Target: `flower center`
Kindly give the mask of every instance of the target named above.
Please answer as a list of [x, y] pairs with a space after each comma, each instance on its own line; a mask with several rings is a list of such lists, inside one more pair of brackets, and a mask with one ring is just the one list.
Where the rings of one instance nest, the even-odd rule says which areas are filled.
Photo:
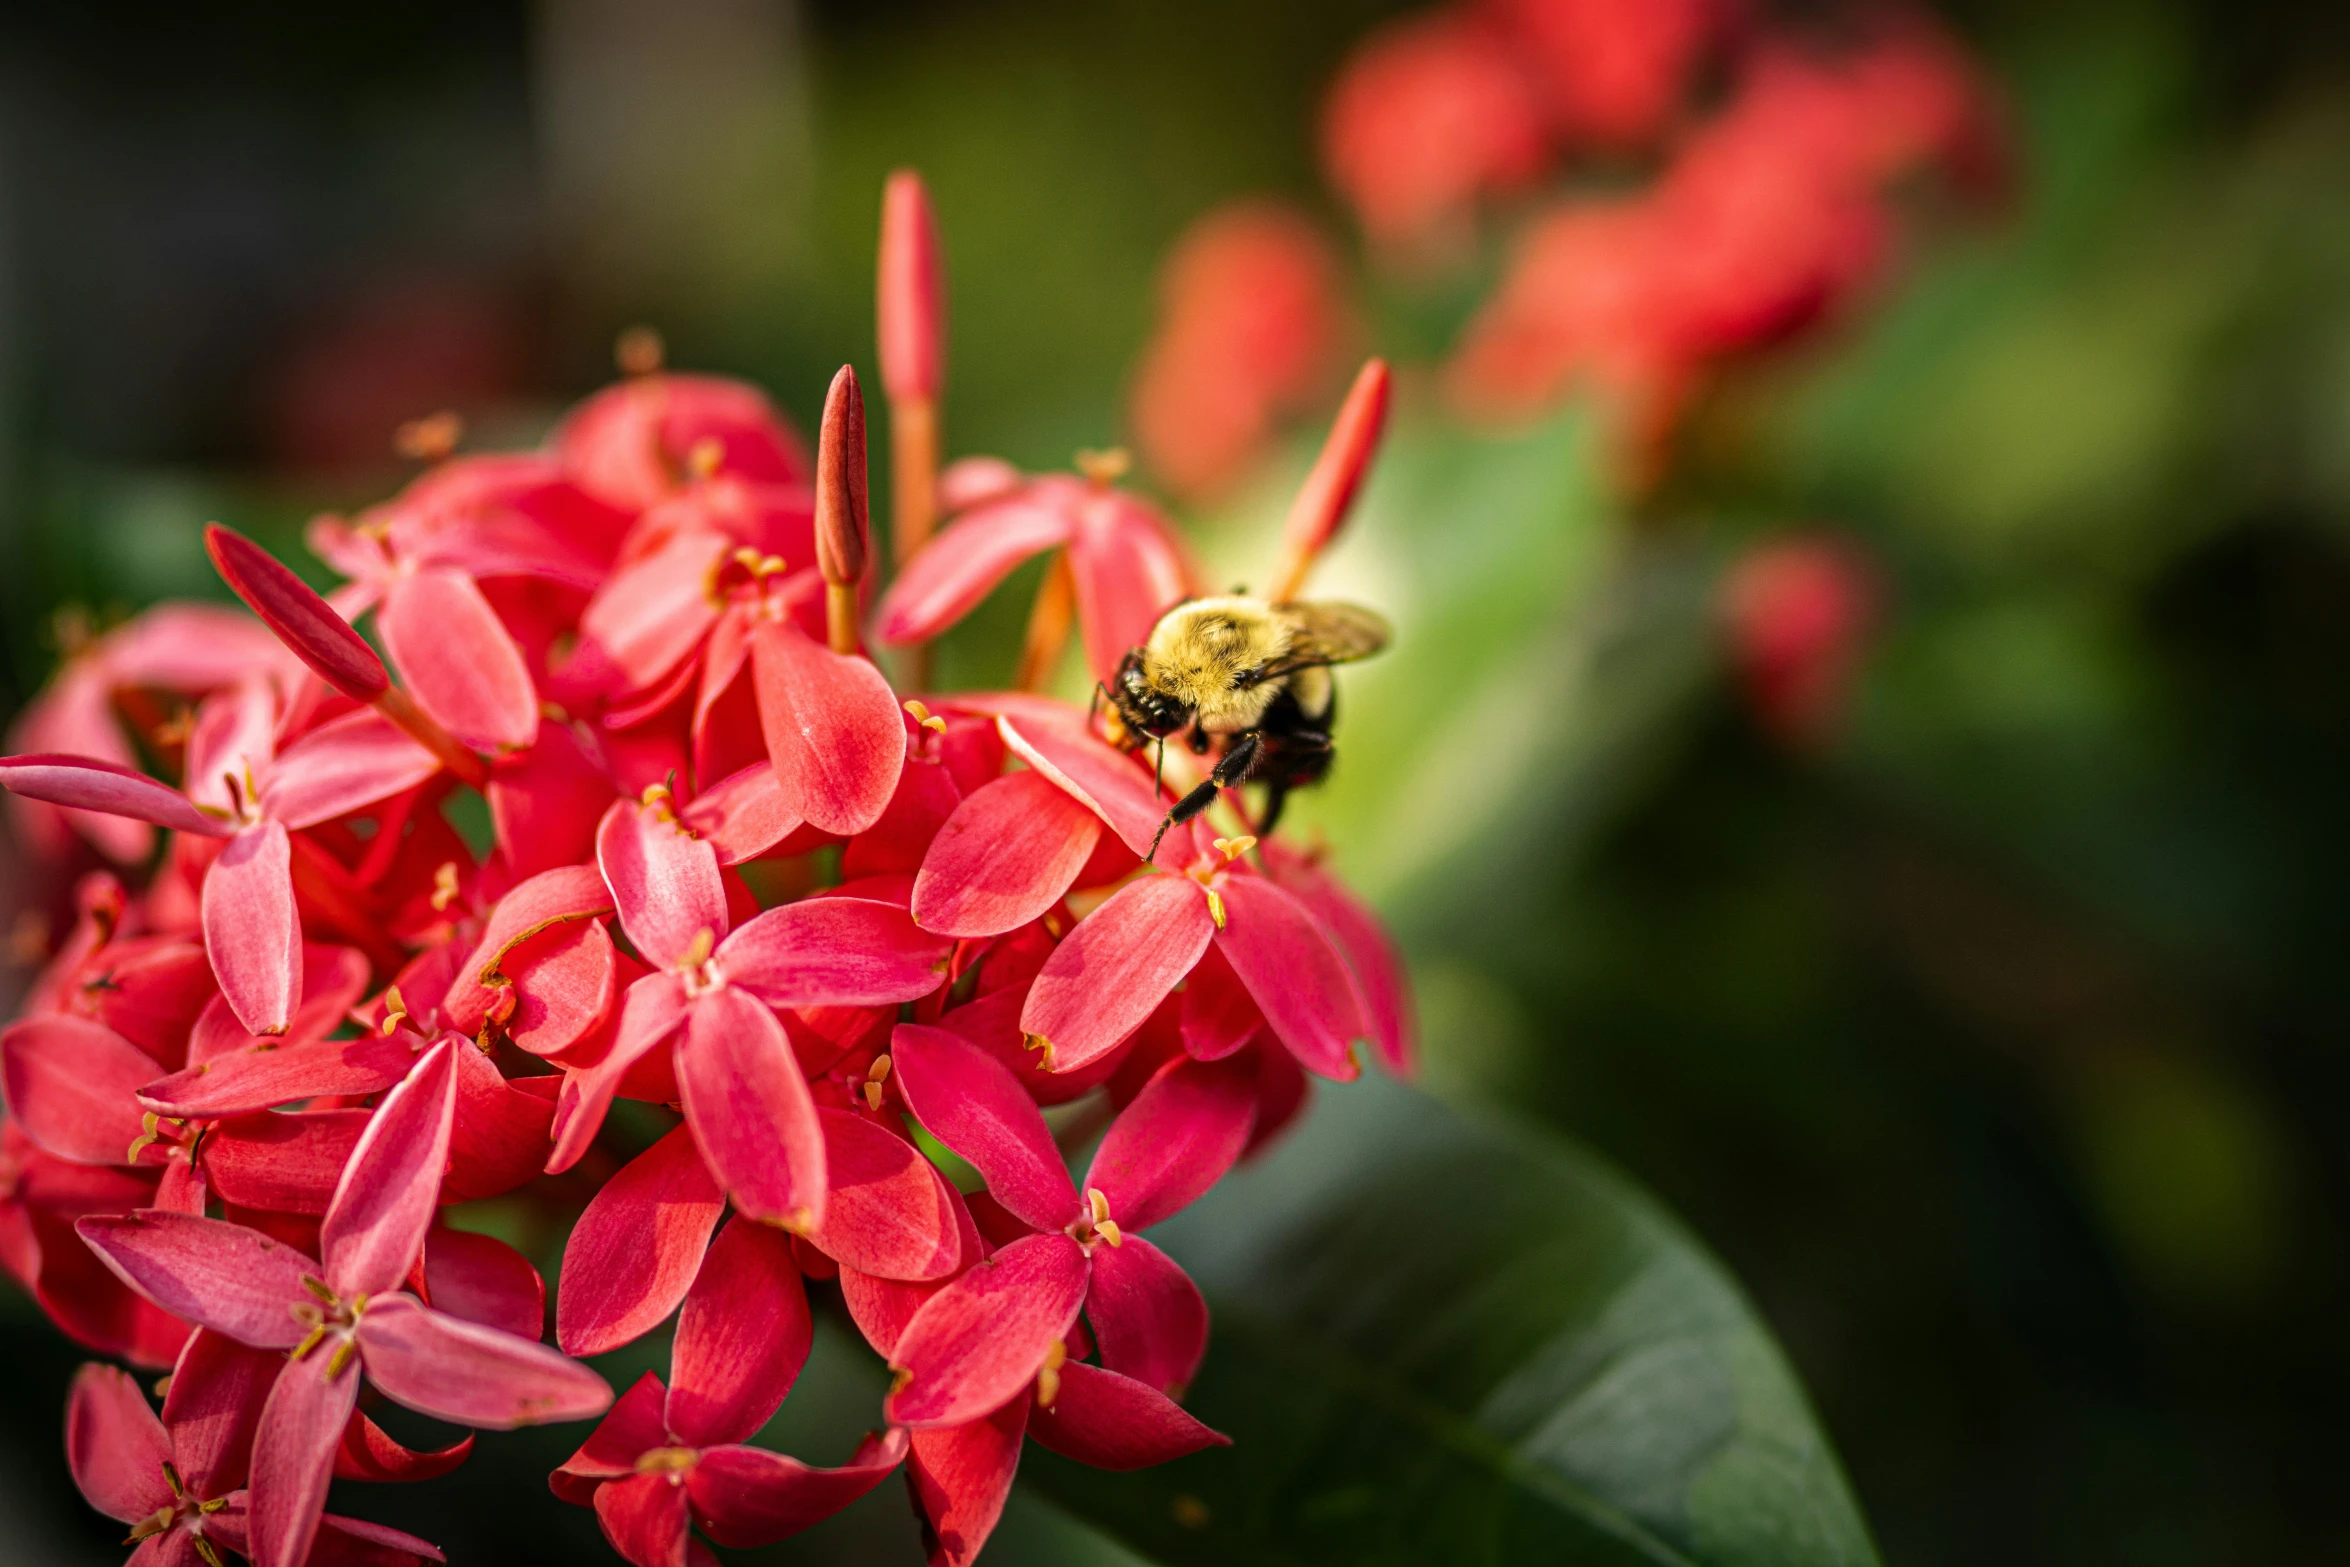
[[698, 1450], [688, 1447], [675, 1446], [650, 1449], [641, 1454], [634, 1465], [639, 1474], [663, 1473], [678, 1476], [693, 1468], [698, 1461]]
[[722, 988], [725, 982], [723, 975], [713, 956], [715, 943], [713, 932], [706, 927], [698, 931], [686, 950], [678, 958], [675, 968], [683, 980], [688, 997], [698, 997]]
[[317, 1276], [304, 1275], [299, 1282], [315, 1301], [295, 1301], [288, 1309], [295, 1319], [309, 1330], [290, 1355], [290, 1360], [301, 1360], [332, 1341], [326, 1374], [330, 1381], [341, 1374], [358, 1351], [353, 1333], [370, 1300], [364, 1293], [345, 1300]]
[[1067, 1228], [1066, 1232], [1090, 1252], [1096, 1244], [1104, 1242], [1115, 1248], [1123, 1244], [1122, 1228], [1110, 1217], [1110, 1208], [1105, 1194], [1097, 1188], [1088, 1188], [1086, 1194], [1087, 1212]]

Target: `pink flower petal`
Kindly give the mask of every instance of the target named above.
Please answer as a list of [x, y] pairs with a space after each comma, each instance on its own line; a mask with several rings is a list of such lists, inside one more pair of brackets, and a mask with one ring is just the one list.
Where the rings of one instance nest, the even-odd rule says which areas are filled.
[[0, 785], [23, 798], [116, 816], [201, 836], [227, 837], [235, 830], [233, 824], [200, 812], [183, 793], [126, 766], [78, 756], [35, 754], [0, 758]]
[[505, 1194], [539, 1174], [547, 1161], [558, 1080], [550, 1075], [508, 1080], [481, 1050], [460, 1044], [457, 1054], [457, 1107], [450, 1143], [449, 1164], [442, 1190], [443, 1202], [474, 1201]]
[[1265, 1027], [1264, 1016], [1219, 949], [1212, 944], [1187, 979], [1181, 1000], [1181, 1036], [1186, 1053], [1200, 1061], [1220, 1060], [1240, 1050]]
[[916, 1429], [960, 1424], [986, 1416], [1023, 1391], [1037, 1375], [1048, 1351], [1068, 1334], [1082, 1304], [1089, 1276], [1087, 1256], [1074, 1239], [1058, 1232], [1020, 1239], [967, 1271], [923, 1306], [898, 1342], [895, 1363], [909, 1375], [884, 1405], [890, 1423]]
[[901, 1024], [893, 1031], [891, 1052], [895, 1075], [910, 1109], [922, 1126], [980, 1171], [997, 1201], [1038, 1230], [1058, 1230], [1080, 1217], [1081, 1201], [1041, 1113], [1009, 1070], [982, 1047], [942, 1029]]
[[580, 1506], [592, 1506], [594, 1490], [604, 1482], [634, 1474], [636, 1459], [645, 1451], [668, 1444], [664, 1413], [666, 1390], [658, 1374], [648, 1370], [620, 1397], [575, 1453], [549, 1475], [550, 1489], [563, 1501]]
[[1193, 574], [1167, 522], [1157, 511], [1125, 491], [1108, 490], [1091, 493], [1077, 506], [1069, 556], [1075, 580], [1079, 616], [1091, 670], [1097, 680], [1110, 681], [1126, 651], [1142, 644], [1165, 611], [1194, 593]]
[[291, 878], [291, 850], [285, 826], [269, 820], [236, 835], [205, 874], [201, 899], [201, 916], [206, 946], [223, 995], [240, 1022], [250, 1034], [283, 1035], [302, 1000], [302, 937]]
[[171, 1443], [134, 1378], [117, 1368], [91, 1363], [82, 1365], [73, 1382], [66, 1418], [66, 1450], [75, 1484], [93, 1508], [121, 1522], [136, 1522], [175, 1502], [161, 1468], [172, 1455]]
[[702, 1262], [706, 1245], [724, 1207], [724, 1194], [703, 1163], [688, 1128], [678, 1126], [619, 1171], [592, 1198], [566, 1242], [557, 1297], [557, 1343], [573, 1355], [597, 1355], [634, 1340], [661, 1322], [683, 1300]]
[[581, 1157], [600, 1128], [613, 1098], [645, 1056], [667, 1041], [685, 1020], [690, 1003], [682, 977], [675, 974], [649, 974], [633, 983], [625, 994], [610, 1047], [601, 1058], [569, 1073], [552, 1122], [553, 1145], [546, 1168], [551, 1174], [566, 1171]]
[[412, 1567], [416, 1564], [445, 1562], [445, 1554], [428, 1542], [385, 1526], [329, 1513], [320, 1515], [318, 1534], [308, 1561], [308, 1567]]
[[1105, 1194], [1114, 1219], [1129, 1233], [1145, 1230], [1187, 1206], [1221, 1179], [1246, 1146], [1255, 1114], [1256, 1072], [1248, 1060], [1205, 1063], [1184, 1059], [1154, 1077], [1108, 1128], [1085, 1181]]
[[539, 730], [538, 698], [523, 654], [471, 577], [455, 569], [423, 569], [393, 582], [378, 612], [377, 626], [389, 654], [418, 704], [462, 743], [485, 751], [530, 745]]
[[878, 635], [882, 642], [895, 646], [930, 639], [962, 618], [1025, 560], [1067, 542], [1071, 524], [1064, 510], [1017, 495], [966, 513], [937, 535], [898, 575], [880, 605]]
[[1195, 965], [1216, 931], [1202, 888], [1185, 876], [1147, 875], [1127, 885], [1079, 923], [1052, 953], [1038, 974], [1022, 1014], [1022, 1031], [1050, 1043], [1049, 1065], [1057, 1072], [1076, 1069], [1114, 1048], [1144, 1022], [1160, 1002]]
[[592, 1502], [599, 1524], [612, 1548], [634, 1567], [688, 1567], [689, 1499], [682, 1477], [674, 1473], [653, 1472], [614, 1480], [595, 1491]]
[[363, 709], [322, 724], [279, 755], [261, 779], [261, 808], [268, 816], [295, 831], [332, 820], [386, 800], [430, 779], [442, 765], [437, 757], [375, 710]]
[[1096, 1247], [1092, 1283], [1085, 1309], [1105, 1368], [1137, 1380], [1169, 1396], [1178, 1396], [1194, 1377], [1207, 1347], [1210, 1317], [1202, 1295], [1182, 1269], [1147, 1240], [1130, 1234], [1116, 1247]]
[[1308, 1069], [1342, 1081], [1359, 1075], [1350, 1050], [1356, 1040], [1367, 1037], [1368, 1027], [1353, 976], [1344, 958], [1302, 903], [1285, 890], [1259, 878], [1229, 875], [1220, 882], [1227, 913], [1225, 928], [1216, 934], [1217, 945], [1258, 1004], [1274, 1033]]
[[206, 698], [197, 708], [185, 749], [182, 776], [187, 795], [201, 808], [235, 817], [250, 799], [252, 779], [267, 777], [275, 755], [279, 715], [275, 682], [256, 672]]
[[712, 845], [722, 865], [732, 865], [764, 855], [804, 825], [777, 785], [772, 762], [761, 761], [742, 769], [701, 791], [680, 813], [685, 825]]
[[92, 1216], [77, 1221], [75, 1230], [111, 1272], [149, 1301], [188, 1322], [213, 1329], [254, 1347], [289, 1349], [308, 1331], [293, 1315], [294, 1304], [314, 1299], [301, 1284], [302, 1277], [319, 1275], [319, 1265], [306, 1255], [241, 1225], [189, 1215], [143, 1210], [124, 1216]]
[[804, 1231], [822, 1223], [826, 1199], [823, 1133], [805, 1077], [775, 1015], [745, 992], [730, 986], [701, 997], [694, 1005], [676, 1055], [676, 1069], [687, 1123], [706, 1163], [741, 1211], [757, 1219], [784, 1222]]
[[783, 1402], [807, 1358], [812, 1340], [812, 1320], [788, 1234], [739, 1216], [729, 1221], [710, 1245], [679, 1314], [665, 1414], [668, 1430], [681, 1444], [700, 1447], [744, 1440], [758, 1430]]
[[296, 1100], [324, 1095], [362, 1095], [378, 1092], [402, 1080], [414, 1066], [423, 1047], [422, 1037], [402, 1030], [389, 1036], [373, 1035], [344, 1040], [320, 1040], [277, 1048], [264, 1043], [221, 1055], [145, 1085], [139, 1102], [158, 1113], [183, 1117], [218, 1117], [251, 1113]]
[[0, 1032], [0, 1085], [9, 1113], [37, 1147], [56, 1157], [83, 1164], [118, 1165], [130, 1163], [128, 1149], [143, 1130], [136, 1090], [154, 1076], [154, 1058], [108, 1028], [76, 1018], [54, 1016], [25, 1019]]
[[713, 1541], [732, 1548], [749, 1548], [775, 1543], [828, 1518], [876, 1487], [903, 1461], [907, 1447], [906, 1432], [866, 1437], [847, 1464], [829, 1469], [811, 1467], [785, 1455], [743, 1445], [708, 1448], [685, 1478], [697, 1517]]
[[617, 790], [598, 758], [586, 748], [572, 725], [544, 719], [539, 722], [534, 743], [495, 762], [486, 791], [497, 842], [509, 874], [518, 879], [593, 858], [596, 829]]
[[212, 1188], [227, 1204], [279, 1213], [322, 1216], [371, 1115], [365, 1110], [333, 1109], [287, 1113], [265, 1112], [235, 1116], [215, 1123], [201, 1144], [202, 1169]]
[[1038, 1409], [1029, 1420], [1029, 1434], [1048, 1449], [1096, 1468], [1118, 1472], [1152, 1466], [1210, 1447], [1230, 1445], [1230, 1439], [1203, 1425], [1161, 1393], [1135, 1380], [1079, 1362], [1063, 1366], [1058, 1397], [1051, 1407]]
[[777, 786], [789, 808], [826, 832], [848, 835], [864, 831], [881, 817], [894, 791], [905, 756], [905, 728], [898, 702], [880, 671], [864, 658], [837, 654], [811, 640], [795, 626], [771, 623], [760, 627], [753, 640], [754, 674], [762, 725]]
[[850, 841], [844, 849], [841, 872], [845, 880], [919, 871], [930, 846], [964, 797], [951, 766], [939, 760], [908, 756], [888, 808], [874, 826]]
[[597, 1373], [544, 1344], [437, 1312], [402, 1293], [373, 1298], [355, 1330], [369, 1377], [387, 1396], [418, 1412], [459, 1424], [498, 1430], [594, 1417], [602, 1413], [613, 1400], [610, 1388]]
[[334, 1477], [380, 1483], [414, 1483], [438, 1478], [459, 1468], [473, 1449], [474, 1437], [469, 1433], [452, 1445], [436, 1450], [412, 1450], [395, 1440], [364, 1415], [354, 1409], [334, 1460]]
[[578, 865], [542, 872], [509, 891], [494, 908], [482, 936], [443, 1000], [446, 1027], [469, 1036], [477, 1033], [512, 981], [503, 971], [504, 959], [524, 942], [558, 924], [593, 919], [613, 911], [613, 899], [597, 866]]
[[379, 1105], [344, 1171], [321, 1225], [321, 1248], [326, 1280], [342, 1297], [377, 1294], [394, 1288], [406, 1277], [420, 1251], [437, 1204], [451, 1136], [456, 1103], [456, 1065], [452, 1051], [471, 1047], [450, 1035], [431, 1048]]
[[1348, 959], [1362, 997], [1373, 1041], [1388, 1067], [1407, 1078], [1415, 1070], [1416, 1042], [1412, 996], [1402, 959], [1381, 922], [1327, 869], [1275, 840], [1265, 846], [1266, 862], [1275, 881], [1296, 896], [1339, 946]]
[[888, 1006], [918, 999], [942, 985], [954, 939], [922, 930], [901, 906], [864, 898], [825, 895], [770, 909], [743, 924], [718, 950], [719, 969], [727, 980], [776, 1007], [839, 1006]]
[[712, 948], [728, 933], [726, 898], [715, 853], [709, 843], [687, 835], [665, 805], [639, 805], [619, 800], [606, 813], [597, 836], [598, 861], [617, 908], [623, 930], [646, 961], [662, 969], [676, 967], [699, 936]]
[[545, 1287], [535, 1267], [515, 1249], [492, 1236], [437, 1226], [426, 1237], [423, 1262], [424, 1280], [432, 1308], [438, 1311], [534, 1341], [544, 1332]]
[[621, 675], [619, 695], [655, 686], [698, 646], [719, 614], [707, 598], [710, 573], [728, 550], [725, 535], [700, 527], [681, 530], [655, 552], [622, 568], [605, 583], [580, 616], [581, 641], [608, 657]]
[[187, 1063], [192, 1067], [241, 1049], [264, 1043], [276, 1048], [321, 1040], [341, 1027], [367, 987], [371, 969], [366, 956], [355, 948], [305, 942], [303, 966], [303, 1001], [282, 1037], [270, 1038], [246, 1033], [210, 984], [207, 966], [205, 990], [212, 991], [187, 1038]]
[[1060, 900], [1093, 853], [1101, 821], [1082, 803], [1041, 773], [1024, 770], [989, 783], [958, 805], [933, 841], [915, 883], [912, 913], [923, 928], [960, 937], [990, 936], [1013, 930], [1041, 916]]
[[162, 1410], [163, 1425], [171, 1437], [174, 1461], [187, 1488], [195, 1495], [214, 1498], [243, 1485], [248, 1477], [251, 1444], [267, 1394], [286, 1362], [278, 1351], [249, 1347], [208, 1329], [192, 1333], [175, 1364]]
[[592, 494], [634, 514], [675, 491], [683, 475], [690, 473], [696, 447], [707, 440], [719, 458], [715, 472], [761, 483], [803, 483], [813, 472], [803, 447], [764, 394], [753, 386], [719, 377], [662, 373], [635, 377], [609, 387], [577, 406], [554, 435], [554, 450], [564, 469]]
[[909, 1474], [917, 1503], [938, 1543], [932, 1560], [942, 1567], [970, 1567], [996, 1526], [1015, 1477], [1033, 1399], [1019, 1396], [983, 1419], [961, 1425], [913, 1432], [909, 1444]]
[[301, 1358], [287, 1362], [264, 1404], [254, 1446], [248, 1521], [249, 1551], [256, 1567], [302, 1567], [316, 1536], [342, 1436], [362, 1383], [357, 1364], [336, 1364], [335, 1341], [329, 1340]]
[[822, 1222], [809, 1231], [807, 1239], [840, 1264], [872, 1276], [916, 1281], [943, 1278], [955, 1272], [962, 1259], [955, 1207], [944, 1177], [909, 1143], [862, 1116], [820, 1107], [827, 1161], [828, 1195]]
[[[1073, 712], [1066, 723], [999, 715], [997, 726], [1009, 749], [1101, 818], [1137, 857], [1148, 850], [1172, 801], [1155, 792], [1152, 778], [1137, 761], [1076, 726]], [[1182, 861], [1180, 834], [1170, 834], [1157, 863], [1172, 865]]]
[[215, 523], [205, 527], [205, 546], [221, 576], [289, 650], [332, 688], [360, 704], [370, 703], [390, 685], [381, 660], [354, 629], [297, 575], [252, 541]]
[[568, 921], [534, 933], [514, 945], [499, 962], [502, 974], [510, 982], [513, 1005], [501, 1024], [508, 1038], [523, 1050], [546, 1057], [563, 1053], [579, 1042], [610, 1014], [618, 987], [617, 951], [600, 921]]

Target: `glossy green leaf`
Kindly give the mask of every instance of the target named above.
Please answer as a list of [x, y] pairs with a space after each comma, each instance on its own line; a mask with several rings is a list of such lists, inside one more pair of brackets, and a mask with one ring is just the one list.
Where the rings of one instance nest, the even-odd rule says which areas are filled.
[[1101, 1474], [1031, 1448], [1022, 1480], [1146, 1558], [1167, 1563], [1687, 1563], [1723, 1567], [1841, 1567], [1877, 1559], [1848, 1485], [1780, 1350], [1724, 1270], [1659, 1204], [1587, 1153], [1472, 1120], [1411, 1089], [1371, 1081], [1322, 1093], [1313, 1118], [1276, 1152], [1152, 1235], [1192, 1269], [1216, 1307], [1215, 1343], [1187, 1405], [1235, 1445], [1136, 1474]]

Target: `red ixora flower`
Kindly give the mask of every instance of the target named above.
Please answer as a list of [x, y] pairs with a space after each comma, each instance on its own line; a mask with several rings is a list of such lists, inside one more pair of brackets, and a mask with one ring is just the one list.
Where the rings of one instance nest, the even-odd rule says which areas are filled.
[[[904, 1469], [941, 1561], [970, 1562], [994, 1527], [1026, 1436], [1095, 1466], [1133, 1468], [1224, 1441], [1179, 1404], [1207, 1346], [1207, 1304], [1146, 1233], [1279, 1133], [1306, 1104], [1309, 1074], [1353, 1076], [1358, 1041], [1409, 1069], [1410, 1000], [1387, 938], [1314, 854], [1195, 820], [1151, 852], [1170, 789], [1082, 709], [1035, 693], [1077, 627], [1103, 675], [1198, 578], [1171, 523], [1096, 459], [1084, 475], [1024, 476], [981, 458], [937, 472], [944, 273], [926, 193], [910, 174], [892, 181], [880, 299], [905, 565], [877, 617], [920, 679], [922, 647], [1029, 555], [1056, 551], [1015, 692], [899, 695], [860, 639], [873, 571], [863, 395], [845, 367], [830, 386], [813, 458], [763, 394], [735, 382], [665, 373], [649, 336], [627, 336], [624, 382], [588, 400], [538, 453], [447, 453], [384, 505], [312, 524], [311, 545], [346, 580], [323, 595], [249, 539], [214, 526], [206, 548], [252, 616], [166, 606], [80, 647], [19, 729], [37, 751], [0, 760], [0, 782], [52, 841], [73, 830], [146, 877], [92, 872], [55, 904], [72, 917], [0, 1042], [0, 1264], [74, 1340], [143, 1368], [175, 1367], [159, 1419], [124, 1371], [86, 1367], [68, 1405], [68, 1458], [87, 1499], [128, 1526], [142, 1566], [439, 1561], [432, 1545], [323, 1511], [331, 1478], [423, 1482], [466, 1461], [476, 1437], [411, 1452], [359, 1408], [361, 1390], [478, 1431], [605, 1416], [551, 1483], [643, 1567], [783, 1538]], [[835, 1290], [901, 1381], [839, 1469], [751, 1446], [811, 1352], [809, 1292]], [[1345, 517], [1378, 441], [1389, 383], [1373, 363], [1293, 509], [1275, 578], [1291, 594]], [[567, 1231], [552, 1329], [538, 1266], [450, 1211], [497, 1196]], [[577, 1359], [626, 1345], [674, 1322], [669, 1369], [621, 1398]], [[1041, 1118], [1047, 1104], [1109, 1129], [1076, 1183]], [[968, 1198], [946, 1177], [943, 1143], [987, 1182]], [[1257, 412], [1288, 410], [1292, 343]], [[932, 497], [952, 523], [923, 543]]]

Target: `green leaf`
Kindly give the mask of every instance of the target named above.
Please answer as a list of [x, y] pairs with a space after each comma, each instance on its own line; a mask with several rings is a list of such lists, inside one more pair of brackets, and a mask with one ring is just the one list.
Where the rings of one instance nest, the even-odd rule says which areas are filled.
[[1030, 1447], [1022, 1480], [1124, 1545], [1160, 1563], [1698, 1563], [1728, 1567], [1874, 1563], [1875, 1551], [1839, 1466], [1779, 1349], [1725, 1271], [1658, 1203], [1588, 1153], [1473, 1120], [1412, 1089], [1372, 1080], [1322, 1093], [1312, 1118], [1275, 1153], [1151, 1235], [1192, 1270], [1216, 1307], [1215, 1343], [1187, 1405], [1235, 1445], [1132, 1474], [1102, 1474]]

